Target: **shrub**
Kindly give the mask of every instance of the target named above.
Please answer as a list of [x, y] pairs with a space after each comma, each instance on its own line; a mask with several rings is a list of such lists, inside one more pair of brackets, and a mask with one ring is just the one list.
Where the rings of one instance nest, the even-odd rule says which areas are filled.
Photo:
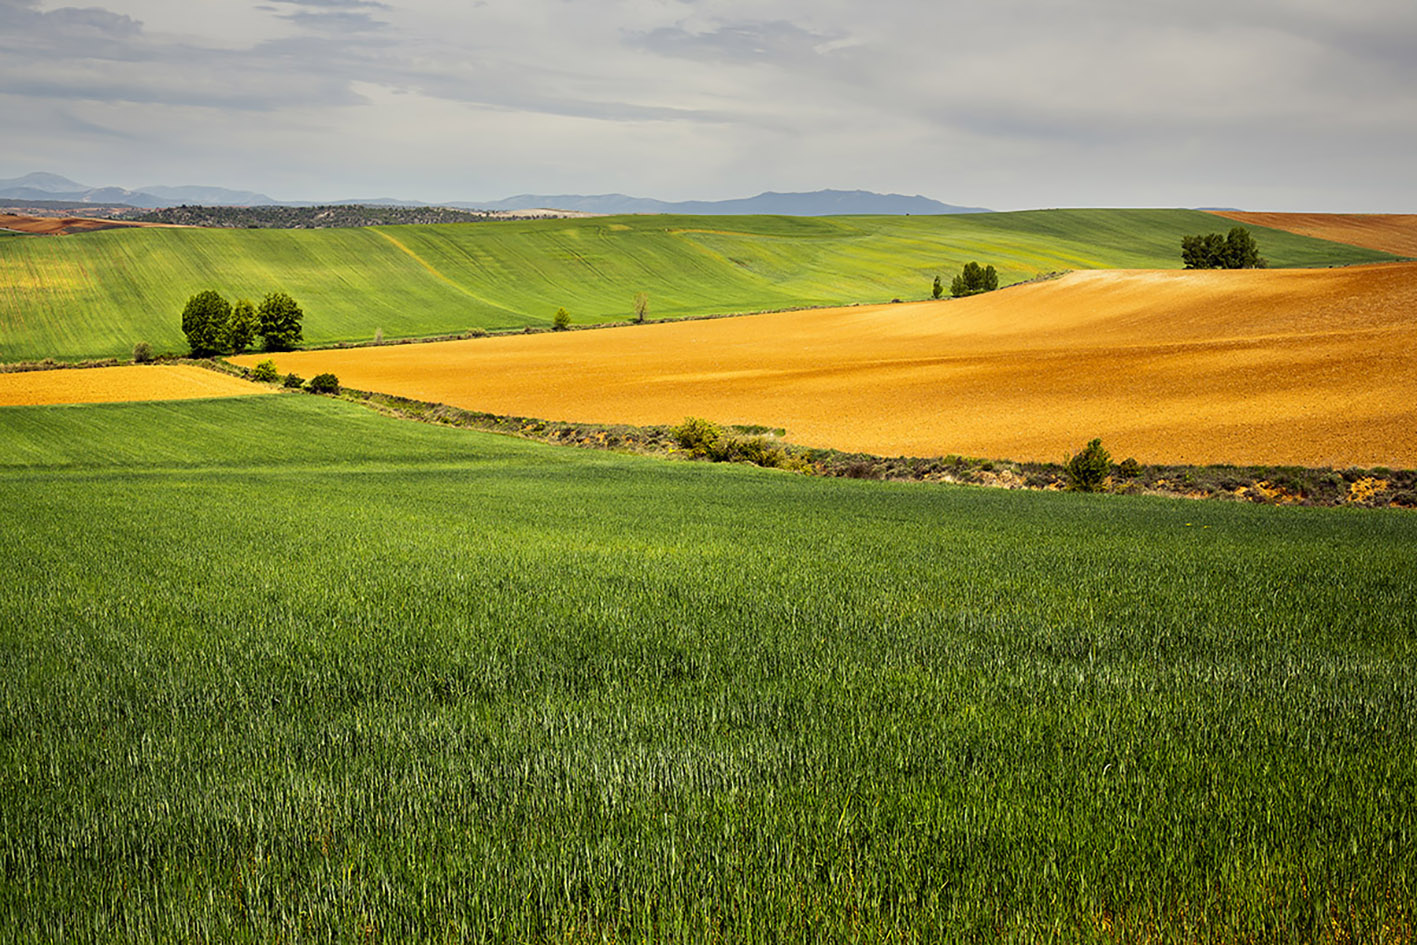
[[1100, 438], [1095, 438], [1080, 452], [1069, 457], [1065, 464], [1065, 472], [1071, 489], [1076, 491], [1093, 492], [1100, 490], [1110, 469], [1111, 461], [1110, 455], [1106, 449], [1102, 447]]
[[688, 417], [679, 425], [672, 428], [670, 432], [680, 448], [685, 450], [695, 457], [711, 456], [718, 447], [719, 441], [723, 440], [723, 431], [718, 425], [700, 418]]
[[649, 298], [646, 292], [641, 291], [634, 296], [633, 305], [636, 323], [645, 323], [649, 312]]
[[940, 299], [943, 295], [943, 285], [940, 276], [936, 275], [933, 282], [932, 289], [932, 299]]
[[286, 375], [283, 382], [283, 386], [287, 388], [301, 388], [304, 383], [304, 379], [295, 373], [291, 372]]
[[381, 326], [380, 328], [376, 328], [373, 340], [374, 345], [382, 345], [384, 338]]
[[329, 372], [318, 374], [309, 381], [309, 390], [314, 393], [324, 393], [335, 394], [339, 393], [340, 387], [337, 376]]
[[1120, 475], [1128, 479], [1133, 479], [1138, 478], [1141, 474], [1141, 468], [1139, 462], [1134, 458], [1129, 457], [1122, 462], [1119, 467]]
[[258, 363], [254, 369], [251, 376], [253, 380], [263, 382], [275, 382], [279, 377], [278, 371], [275, 362], [269, 358]]
[[557, 309], [553, 317], [553, 329], [559, 331], [567, 330], [571, 323], [570, 315], [566, 309], [563, 307]]
[[151, 345], [143, 340], [134, 345], [132, 356], [132, 360], [136, 363], [146, 363], [151, 362], [154, 358], [154, 353]]
[[981, 268], [976, 261], [965, 264], [960, 274], [953, 279], [951, 285], [951, 296], [956, 297], [963, 297], [997, 289], [998, 285], [997, 272], [992, 264]]

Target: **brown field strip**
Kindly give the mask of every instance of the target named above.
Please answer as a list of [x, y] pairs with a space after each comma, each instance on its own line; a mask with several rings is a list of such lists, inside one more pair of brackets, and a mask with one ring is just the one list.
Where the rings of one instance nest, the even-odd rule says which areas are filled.
[[60, 235], [126, 227], [164, 227], [170, 225], [85, 217], [46, 217], [18, 214], [0, 213], [0, 228], [33, 235]]
[[1417, 257], [1417, 214], [1346, 214], [1215, 211], [1217, 215], [1237, 222], [1287, 231], [1301, 235], [1373, 249], [1407, 257]]
[[[664, 424], [695, 414], [723, 423], [785, 427], [792, 442], [886, 455], [965, 456], [1054, 461], [1099, 435], [1118, 459], [1130, 455], [1145, 463], [1417, 466], [1417, 263], [1324, 270], [1210, 271], [1090, 271], [963, 300], [819, 310], [587, 331], [275, 355], [279, 369], [307, 376], [330, 370], [349, 386], [500, 414], [599, 423]], [[249, 367], [265, 355], [233, 359]]]
[[191, 365], [145, 365], [0, 373], [0, 406], [70, 404], [133, 401], [174, 400], [242, 396], [271, 392], [269, 388]]

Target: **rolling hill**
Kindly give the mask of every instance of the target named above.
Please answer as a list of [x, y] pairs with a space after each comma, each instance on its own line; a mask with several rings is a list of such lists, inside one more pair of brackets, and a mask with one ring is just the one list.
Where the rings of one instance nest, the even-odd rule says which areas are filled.
[[[653, 318], [924, 298], [935, 275], [948, 276], [970, 259], [995, 264], [1005, 284], [1064, 269], [1178, 267], [1180, 236], [1215, 229], [1214, 215], [1188, 210], [1059, 210], [996, 214], [859, 217], [718, 217], [652, 216], [305, 231], [167, 229], [111, 231], [58, 238], [9, 237], [0, 241], [0, 360], [125, 356], [140, 339], [164, 351], [186, 351], [178, 320], [185, 299], [204, 288], [255, 299], [275, 288], [291, 293], [305, 307], [305, 342], [315, 345], [389, 337], [416, 337], [484, 329], [547, 326], [556, 308], [565, 306], [578, 324], [627, 319], [635, 292], [649, 292]], [[1390, 260], [1389, 254], [1273, 230], [1255, 229], [1261, 250], [1275, 266], [1322, 266]]]

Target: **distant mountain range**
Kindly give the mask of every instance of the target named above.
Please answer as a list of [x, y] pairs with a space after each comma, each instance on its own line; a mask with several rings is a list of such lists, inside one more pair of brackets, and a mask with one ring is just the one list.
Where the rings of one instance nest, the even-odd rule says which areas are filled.
[[983, 208], [951, 205], [918, 195], [882, 194], [865, 191], [822, 190], [804, 193], [763, 193], [754, 197], [715, 201], [687, 201], [673, 202], [615, 194], [589, 195], [553, 195], [523, 194], [499, 200], [480, 202], [458, 201], [438, 204], [382, 198], [329, 201], [279, 201], [260, 193], [209, 186], [179, 186], [151, 185], [132, 190], [116, 187], [91, 187], [55, 174], [39, 172], [0, 181], [0, 201], [42, 204], [61, 202], [156, 209], [188, 205], [219, 206], [281, 206], [350, 205], [416, 207], [440, 206], [453, 208], [504, 211], [545, 208], [593, 213], [773, 214], [807, 216], [854, 214], [938, 214], [988, 212]]

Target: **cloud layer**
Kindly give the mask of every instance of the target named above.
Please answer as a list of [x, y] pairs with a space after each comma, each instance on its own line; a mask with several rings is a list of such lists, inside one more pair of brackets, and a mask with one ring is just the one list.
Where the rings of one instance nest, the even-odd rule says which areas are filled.
[[1003, 208], [1066, 205], [1226, 205], [1260, 209], [1417, 210], [1408, 164], [1417, 142], [1417, 61], [1408, 48], [1417, 31], [1417, 7], [1406, 0], [1356, 0], [1340, 8], [1313, 0], [1165, 3], [1154, 0], [1092, 0], [1085, 5], [1029, 0], [960, 5], [901, 0], [589, 0], [268, 0], [108, 0], [83, 8], [36, 0], [0, 0], [0, 103], [8, 142], [0, 177], [44, 169], [100, 184], [207, 183], [261, 190], [289, 200], [389, 195], [430, 200], [491, 198], [515, 192], [626, 192], [677, 200], [832, 187], [923, 193], [946, 201]]

